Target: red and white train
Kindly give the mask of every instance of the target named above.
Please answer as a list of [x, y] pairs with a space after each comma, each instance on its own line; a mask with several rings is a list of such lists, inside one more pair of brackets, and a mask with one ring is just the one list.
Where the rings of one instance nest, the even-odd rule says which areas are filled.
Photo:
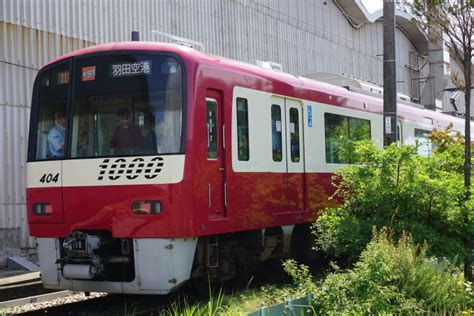
[[[345, 161], [340, 154], [345, 140], [372, 138], [382, 146], [382, 100], [316, 81], [202, 53], [185, 46], [146, 42], [122, 42], [95, 46], [70, 53], [50, 63], [39, 72], [34, 86], [28, 152], [27, 177], [28, 215], [30, 234], [36, 237], [43, 284], [46, 288], [142, 294], [167, 294], [191, 278], [222, 280], [231, 278], [240, 270], [273, 257], [308, 254], [309, 247], [309, 227], [320, 211], [332, 203], [328, 198], [332, 193], [331, 176]], [[400, 104], [397, 128], [402, 142], [414, 144], [416, 139], [425, 139], [429, 131], [453, 123], [455, 129], [462, 130], [463, 123], [460, 119]], [[430, 150], [428, 143], [421, 150]]]

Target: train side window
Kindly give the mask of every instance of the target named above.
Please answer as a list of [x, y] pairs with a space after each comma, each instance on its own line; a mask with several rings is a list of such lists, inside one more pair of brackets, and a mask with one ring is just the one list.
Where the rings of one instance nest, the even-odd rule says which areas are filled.
[[249, 136], [248, 138], [249, 133], [248, 128], [249, 130], [248, 123], [248, 104], [247, 99], [241, 98], [237, 98], [237, 130], [238, 152], [238, 160], [243, 161], [249, 161]]
[[218, 159], [218, 148], [217, 117], [217, 104], [216, 100], [207, 98], [206, 101], [206, 106], [207, 118], [206, 122], [207, 132], [207, 155], [208, 159]]
[[371, 129], [370, 120], [363, 119], [339, 115], [329, 113], [325, 113], [325, 133], [326, 155], [326, 163], [353, 163], [354, 142], [367, 139], [371, 139]]
[[299, 118], [298, 109], [294, 108], [290, 108], [290, 133], [291, 155], [291, 161], [294, 162], [299, 162], [300, 160], [300, 152], [299, 129]]
[[415, 128], [414, 133], [415, 131], [415, 139], [417, 142], [418, 147], [417, 148], [417, 153], [421, 155], [427, 157], [431, 156], [432, 154], [433, 145], [431, 141], [428, 137], [431, 132], [427, 130], [417, 129]]
[[396, 138], [397, 142], [402, 143], [403, 143], [402, 133], [401, 122], [400, 120], [397, 120], [396, 133]]
[[272, 131], [272, 149], [273, 161], [277, 162], [282, 161], [282, 131], [281, 110], [281, 106], [273, 104], [271, 108]]

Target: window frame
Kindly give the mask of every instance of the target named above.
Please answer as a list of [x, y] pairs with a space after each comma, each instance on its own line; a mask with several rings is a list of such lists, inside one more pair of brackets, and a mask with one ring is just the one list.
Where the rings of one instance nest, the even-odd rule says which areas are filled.
[[[37, 133], [39, 109], [38, 99], [39, 95], [40, 81], [42, 74], [64, 63], [69, 63], [70, 75], [70, 81], [66, 109], [68, 127], [73, 123], [73, 115], [71, 115], [73, 108], [73, 100], [75, 100], [76, 82], [74, 79], [75, 73], [76, 63], [83, 59], [103, 56], [105, 55], [109, 56], [129, 54], [172, 57], [180, 64], [182, 71], [182, 119], [180, 149], [179, 154], [185, 154], [187, 129], [188, 102], [187, 69], [182, 57], [176, 53], [172, 52], [167, 52], [144, 50], [116, 50], [104, 52], [104, 51], [74, 56], [59, 61], [48, 65], [41, 69], [36, 76], [34, 83], [29, 126], [28, 145], [27, 162], [42, 161], [50, 161], [59, 159], [36, 159]], [[71, 158], [72, 129], [68, 128], [66, 133], [66, 141], [64, 157], [58, 160], [87, 159], [108, 158], [113, 156], [79, 157]], [[166, 154], [159, 154], [138, 154], [134, 156], [176, 155], [178, 153]]]
[[364, 118], [360, 117], [341, 114], [330, 112], [324, 112], [324, 136], [325, 156], [324, 160], [326, 164], [351, 164], [351, 161], [329, 161], [328, 156], [329, 150], [328, 152], [327, 121], [328, 115], [337, 116], [345, 120], [344, 121], [343, 124], [346, 125], [344, 137], [346, 137], [348, 141], [354, 141], [353, 135], [353, 131], [352, 127], [351, 120], [357, 120], [365, 122], [368, 122], [368, 139], [372, 140], [372, 120], [368, 118]]
[[[432, 130], [430, 130], [423, 128], [419, 128], [415, 127], [413, 131], [414, 138], [415, 142], [419, 142], [420, 145], [428, 146], [428, 155], [425, 155], [419, 151], [419, 145], [417, 148], [417, 154], [424, 157], [430, 157], [433, 155], [433, 151], [434, 147], [433, 148], [433, 143], [429, 138], [428, 136], [432, 133]], [[417, 133], [423, 133], [425, 137], [423, 138], [427, 141], [425, 143], [421, 143], [420, 141], [421, 137], [417, 137]]]
[[[282, 120], [282, 109], [281, 105], [276, 104], [272, 104], [270, 110], [271, 126], [272, 148], [271, 146], [272, 152], [272, 158], [273, 162], [282, 162], [283, 160], [283, 126], [284, 122]], [[280, 148], [279, 152], [280, 158], [279, 160], [275, 160], [275, 154], [274, 150], [275, 140], [274, 136], [278, 137], [277, 134], [279, 134], [279, 142]], [[280, 131], [278, 132], [276, 124], [277, 120], [274, 121], [273, 115], [274, 113], [274, 109], [278, 110], [280, 126]], [[275, 121], [275, 125], [273, 124]]]
[[[301, 125], [300, 120], [300, 109], [295, 107], [290, 106], [288, 112], [289, 118], [288, 123], [289, 121], [289, 126], [288, 131], [290, 138], [289, 144], [290, 146], [290, 161], [293, 163], [297, 163], [301, 162], [301, 140], [300, 129]], [[295, 156], [292, 149], [294, 138], [296, 138], [297, 147], [298, 159], [297, 161]], [[294, 131], [294, 133], [291, 132], [291, 123], [295, 124]], [[296, 122], [292, 122], [292, 117], [296, 117]], [[296, 116], [293, 115], [292, 112], [294, 113], [296, 110]]]
[[[207, 96], [205, 100], [206, 102], [206, 121], [207, 135], [206, 133], [208, 143], [207, 144], [206, 150], [207, 154], [207, 160], [209, 160], [214, 161], [219, 160], [219, 135], [218, 124], [219, 106], [217, 100], [214, 98], [208, 97]], [[209, 113], [208, 107], [208, 103], [214, 103], [216, 111], [215, 112], [215, 131], [216, 141], [215, 139], [216, 151], [215, 150], [216, 157], [214, 158], [209, 156], [210, 140], [209, 141], [210, 133], [208, 119], [209, 121], [208, 111]]]
[[[249, 112], [248, 99], [246, 98], [240, 97], [236, 97], [236, 118], [237, 140], [237, 160], [241, 162], [246, 162], [250, 161], [250, 149], [249, 128]], [[244, 101], [245, 107], [245, 120], [246, 126], [243, 127], [247, 129], [246, 130], [245, 136], [247, 140], [246, 143], [246, 149], [247, 159], [241, 159], [239, 146], [241, 139], [242, 134], [239, 131], [239, 100]]]
[[55, 68], [59, 68], [63, 65], [69, 64], [68, 65], [70, 71], [69, 76], [68, 93], [65, 110], [68, 121], [68, 128], [69, 125], [71, 94], [73, 83], [72, 75], [74, 67], [72, 57], [53, 64], [50, 64], [41, 69], [36, 76], [33, 86], [33, 92], [31, 104], [31, 108], [29, 125], [27, 162], [34, 161], [48, 161], [61, 160], [66, 158], [69, 151], [70, 144], [68, 142], [68, 136], [70, 128], [66, 129], [64, 153], [64, 158], [51, 158], [39, 159], [36, 157], [38, 142], [38, 131], [40, 108], [39, 100], [41, 83], [41, 78], [43, 74]]

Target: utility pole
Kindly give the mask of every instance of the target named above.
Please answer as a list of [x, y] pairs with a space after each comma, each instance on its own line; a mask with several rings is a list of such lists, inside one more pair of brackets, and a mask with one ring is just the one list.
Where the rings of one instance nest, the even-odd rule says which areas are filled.
[[395, 44], [395, 0], [384, 0], [383, 5], [383, 42], [384, 46], [383, 53], [383, 61], [384, 105], [384, 147], [388, 146], [392, 143], [397, 141], [396, 129], [397, 121], [397, 102], [396, 79], [396, 67]]

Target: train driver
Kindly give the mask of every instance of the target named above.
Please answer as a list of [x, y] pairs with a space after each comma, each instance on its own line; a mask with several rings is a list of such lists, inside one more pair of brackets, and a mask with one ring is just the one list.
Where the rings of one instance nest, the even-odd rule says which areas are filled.
[[50, 153], [52, 157], [59, 158], [64, 157], [64, 153], [65, 135], [67, 124], [67, 120], [65, 112], [62, 110], [55, 112], [55, 124], [50, 130], [47, 137], [48, 141], [48, 148]]

